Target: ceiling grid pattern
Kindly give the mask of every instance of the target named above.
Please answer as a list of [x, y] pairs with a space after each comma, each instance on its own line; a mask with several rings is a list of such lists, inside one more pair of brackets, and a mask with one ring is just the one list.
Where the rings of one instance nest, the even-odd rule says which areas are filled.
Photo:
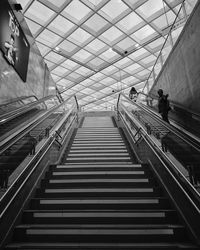
[[85, 111], [93, 110], [94, 111], [112, 109], [116, 102], [118, 93], [122, 91], [127, 94], [132, 85], [139, 91], [143, 88], [159, 55], [162, 46], [181, 5], [184, 1], [185, 4], [177, 19], [178, 24], [172, 32], [172, 38], [170, 42], [167, 42], [162, 54], [162, 59], [155, 68], [155, 74], [159, 74], [158, 73], [164, 60], [165, 60], [182, 29], [189, 15], [194, 7], [196, 0], [87, 0], [16, 0], [22, 5], [25, 18], [40, 51], [49, 69], [59, 91], [64, 99], [74, 94], [77, 96], [80, 106], [84, 107]]

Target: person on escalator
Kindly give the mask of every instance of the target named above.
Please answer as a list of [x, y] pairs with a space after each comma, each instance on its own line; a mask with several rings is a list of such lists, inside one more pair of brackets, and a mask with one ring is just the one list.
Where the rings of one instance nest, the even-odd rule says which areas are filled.
[[35, 152], [37, 143], [37, 139], [35, 137], [31, 136], [30, 137], [30, 155], [35, 155]]
[[168, 95], [169, 94], [164, 95], [163, 92], [162, 88], [161, 90], [160, 88], [157, 93], [158, 93], [159, 98], [158, 99], [158, 111], [161, 115], [162, 119], [166, 122], [169, 123], [168, 117], [168, 113], [171, 109], [169, 104]]
[[138, 94], [137, 90], [133, 87], [130, 89], [129, 96], [129, 98], [132, 100], [136, 102]]

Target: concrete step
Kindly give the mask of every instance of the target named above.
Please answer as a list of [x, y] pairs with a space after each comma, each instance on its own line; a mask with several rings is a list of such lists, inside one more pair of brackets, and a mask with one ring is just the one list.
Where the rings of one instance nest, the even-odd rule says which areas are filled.
[[6, 246], [6, 249], [15, 250], [20, 250], [18, 249], [27, 250], [31, 250], [35, 249], [40, 250], [46, 249], [51, 250], [89, 250], [93, 249], [98, 250], [134, 250], [132, 249], [139, 250], [149, 250], [160, 249], [158, 250], [167, 249], [184, 249], [195, 250], [200, 248], [198, 247], [197, 247], [192, 244], [185, 242], [179, 241], [181, 242], [151, 242], [143, 243], [145, 242], [135, 243], [102, 243], [104, 242], [98, 243], [71, 243], [57, 242], [55, 243], [51, 242], [52, 243], [46, 242], [31, 242], [13, 243]]
[[30, 205], [30, 209], [55, 210], [78, 210], [86, 210], [84, 209], [91, 210], [116, 210], [114, 211], [120, 210], [145, 209], [149, 210], [156, 209], [170, 209], [170, 204], [166, 198], [157, 196], [159, 197], [145, 197], [125, 198], [121, 197], [120, 199], [110, 198], [107, 199], [103, 198], [94, 199], [96, 198], [78, 198], [80, 199], [74, 198], [35, 198], [31, 199]]
[[84, 211], [86, 210], [80, 211], [67, 211], [51, 210], [53, 211], [47, 210], [26, 210], [23, 214], [23, 218], [22, 220], [24, 224], [31, 224], [29, 223], [38, 224], [54, 224], [52, 223], [61, 224], [101, 224], [99, 223], [106, 224], [116, 224], [120, 225], [121, 224], [125, 225], [134, 224], [150, 224], [178, 223], [177, 213], [173, 210], [149, 210], [143, 211], [139, 210], [131, 211]]
[[183, 226], [170, 224], [168, 225], [145, 225], [130, 225], [129, 227], [126, 225], [109, 225], [105, 224], [95, 225], [75, 225], [74, 224], [72, 228], [71, 225], [37, 224], [31, 224], [27, 225], [20, 225], [15, 228], [14, 237], [17, 241], [54, 242], [74, 242], [78, 243], [83, 242], [91, 242], [99, 243], [103, 242], [114, 243], [126, 243], [157, 242], [157, 241], [161, 242], [165, 241], [170, 242], [175, 242], [184, 238], [187, 239], [185, 229]]

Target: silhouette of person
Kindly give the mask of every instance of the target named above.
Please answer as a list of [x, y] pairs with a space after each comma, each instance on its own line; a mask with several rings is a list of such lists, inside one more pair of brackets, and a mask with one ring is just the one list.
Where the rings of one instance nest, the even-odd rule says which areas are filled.
[[130, 90], [129, 94], [129, 98], [132, 100], [136, 101], [137, 99], [138, 93], [134, 87], [133, 86]]
[[166, 122], [169, 123], [168, 117], [168, 113], [171, 109], [169, 105], [168, 96], [168, 94], [166, 95], [163, 94], [163, 90], [161, 89], [159, 89], [158, 92], [157, 92], [159, 96], [158, 101], [158, 111], [161, 115], [162, 119]]

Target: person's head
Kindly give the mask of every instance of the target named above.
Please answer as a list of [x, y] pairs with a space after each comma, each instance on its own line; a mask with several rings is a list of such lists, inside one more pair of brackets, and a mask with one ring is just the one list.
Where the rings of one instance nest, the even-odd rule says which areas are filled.
[[133, 88], [132, 86], [131, 91], [132, 93], [136, 93], [137, 92], [134, 86]]
[[159, 96], [162, 96], [163, 94], [163, 90], [161, 89], [160, 88], [157, 92]]
[[15, 39], [14, 35], [11, 34], [10, 39], [10, 43], [13, 45], [15, 41]]

